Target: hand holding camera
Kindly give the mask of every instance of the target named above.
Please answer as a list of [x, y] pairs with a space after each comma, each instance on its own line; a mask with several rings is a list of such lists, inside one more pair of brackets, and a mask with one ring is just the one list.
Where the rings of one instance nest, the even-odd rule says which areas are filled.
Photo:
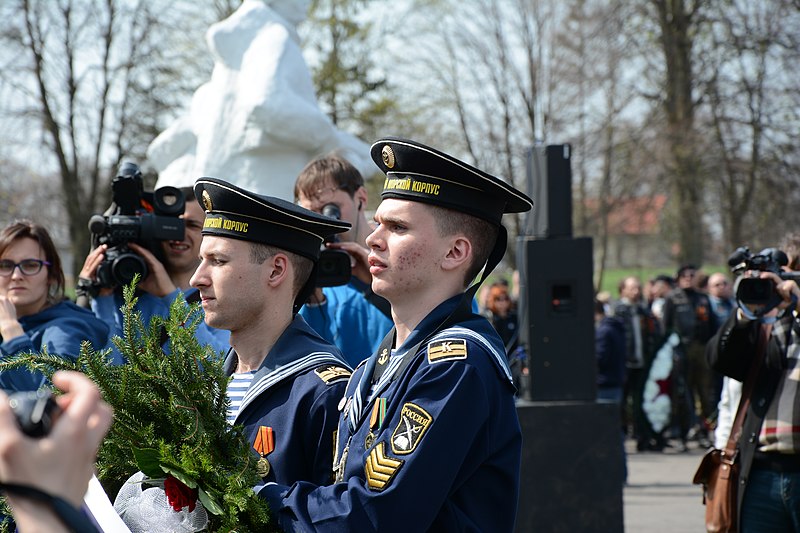
[[343, 242], [332, 242], [327, 244], [328, 248], [334, 250], [340, 250], [349, 254], [351, 261], [350, 265], [351, 269], [351, 275], [357, 278], [367, 285], [371, 284], [372, 278], [369, 269], [368, 256], [369, 252], [365, 247], [353, 242]]
[[173, 187], [162, 187], [152, 192], [144, 191], [142, 173], [137, 165], [125, 162], [121, 165], [118, 175], [112, 182], [113, 204], [105, 214], [91, 216], [88, 227], [92, 233], [93, 250], [87, 259], [80, 276], [93, 286], [90, 291], [96, 293], [100, 290], [129, 284], [137, 273], [143, 281], [152, 272], [156, 274], [155, 286], [161, 286], [163, 279], [160, 272], [154, 272], [159, 267], [164, 270], [157, 241], [174, 240], [183, 240], [185, 230], [184, 221], [179, 217], [184, 213], [185, 199], [182, 191]]
[[[98, 447], [112, 420], [112, 410], [101, 398], [98, 388], [85, 376], [76, 372], [57, 372], [53, 377], [53, 383], [66, 393], [53, 400], [46, 392], [42, 399], [33, 398], [33, 403], [25, 400], [25, 408], [33, 407], [30, 412], [35, 419], [39, 408], [43, 414], [49, 410], [63, 411], [53, 422], [50, 432], [32, 441], [21, 431], [14, 415], [14, 409], [4, 395], [0, 393], [0, 480], [6, 483], [16, 483], [33, 486], [51, 494], [58, 495], [77, 507], [81, 504], [92, 470]], [[24, 505], [34, 503], [10, 493], [8, 495], [16, 514]], [[52, 401], [57, 407], [47, 407]]]
[[9, 396], [8, 402], [22, 432], [32, 438], [40, 438], [50, 433], [53, 425], [61, 412], [60, 408], [49, 391], [41, 389], [36, 391], [29, 391], [15, 392]]
[[[330, 239], [323, 243], [321, 248], [321, 252], [317, 269], [317, 276], [316, 283], [317, 287], [327, 287], [347, 284], [350, 280], [351, 276], [351, 261], [350, 257], [346, 251], [339, 250], [327, 247], [329, 244], [338, 243], [338, 235], [333, 235]], [[336, 204], [330, 203], [323, 206], [321, 214], [333, 218], [337, 220], [341, 220], [341, 212], [339, 208]]]
[[750, 253], [748, 247], [739, 247], [729, 258], [728, 263], [733, 273], [739, 275], [736, 284], [736, 299], [739, 306], [745, 316], [750, 319], [757, 319], [766, 315], [775, 309], [784, 309], [792, 305], [796, 305], [800, 298], [800, 287], [796, 284], [800, 277], [800, 272], [785, 271], [784, 267], [788, 264], [788, 258], [784, 252], [776, 248], [768, 248], [755, 255]]

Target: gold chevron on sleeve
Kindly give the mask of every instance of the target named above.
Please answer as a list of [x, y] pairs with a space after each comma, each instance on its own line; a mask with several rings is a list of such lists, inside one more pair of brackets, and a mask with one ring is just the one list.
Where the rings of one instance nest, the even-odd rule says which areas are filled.
[[376, 491], [381, 491], [385, 489], [402, 466], [404, 461], [385, 456], [385, 443], [381, 441], [372, 449], [367, 459], [365, 466], [365, 472], [368, 487]]
[[326, 385], [330, 385], [334, 383], [345, 379], [349, 379], [351, 373], [348, 369], [334, 365], [315, 369], [315, 372], [318, 376]]

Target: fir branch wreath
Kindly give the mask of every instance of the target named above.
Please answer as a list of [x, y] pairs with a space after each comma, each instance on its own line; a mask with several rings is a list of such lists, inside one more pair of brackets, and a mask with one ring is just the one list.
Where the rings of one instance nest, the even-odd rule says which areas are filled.
[[[18, 354], [0, 362], [0, 371], [21, 368], [40, 371], [50, 378], [56, 370], [74, 370], [84, 373], [97, 384], [104, 398], [114, 408], [114, 421], [99, 450], [97, 461], [98, 477], [112, 502], [127, 478], [139, 470], [152, 480], [164, 482], [171, 506], [177, 510], [187, 506], [192, 510], [199, 501], [209, 516], [207, 531], [217, 532], [280, 531], [270, 520], [267, 503], [251, 490], [261, 480], [255, 469], [255, 460], [241, 426], [230, 427], [226, 420], [228, 377], [224, 374], [222, 358], [209, 346], [201, 346], [194, 333], [202, 317], [199, 304], [188, 304], [179, 297], [172, 303], [168, 317], [153, 316], [148, 327], [143, 324], [141, 313], [136, 311], [135, 281], [124, 289], [123, 337], [114, 337], [113, 342], [127, 361], [122, 365], [112, 365], [108, 350], [94, 350], [88, 341], [83, 343], [78, 358], [71, 360], [45, 352]], [[169, 342], [169, 355], [161, 347], [162, 331], [166, 331]]]

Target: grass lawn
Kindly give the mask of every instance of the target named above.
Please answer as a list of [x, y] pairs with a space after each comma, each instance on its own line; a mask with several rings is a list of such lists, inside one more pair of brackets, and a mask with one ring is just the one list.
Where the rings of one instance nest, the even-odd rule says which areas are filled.
[[[604, 271], [600, 289], [600, 291], [608, 291], [613, 298], [616, 298], [618, 294], [618, 285], [621, 280], [629, 276], [636, 276], [643, 282], [653, 278], [660, 274], [664, 274], [674, 276], [677, 269], [672, 269], [665, 267], [660, 268], [642, 268], [620, 269], [608, 269]], [[720, 265], [710, 265], [702, 267], [702, 271], [707, 274], [718, 272], [726, 273], [730, 277], [729, 271], [727, 267]], [[599, 272], [595, 272], [595, 284], [597, 284]]]

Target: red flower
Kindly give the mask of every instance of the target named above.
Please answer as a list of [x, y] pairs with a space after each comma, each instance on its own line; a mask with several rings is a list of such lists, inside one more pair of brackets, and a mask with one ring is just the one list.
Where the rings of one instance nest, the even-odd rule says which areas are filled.
[[188, 505], [190, 513], [195, 509], [198, 497], [198, 493], [197, 489], [191, 489], [171, 475], [168, 474], [164, 482], [164, 487], [167, 498], [174, 511], [178, 512]]

